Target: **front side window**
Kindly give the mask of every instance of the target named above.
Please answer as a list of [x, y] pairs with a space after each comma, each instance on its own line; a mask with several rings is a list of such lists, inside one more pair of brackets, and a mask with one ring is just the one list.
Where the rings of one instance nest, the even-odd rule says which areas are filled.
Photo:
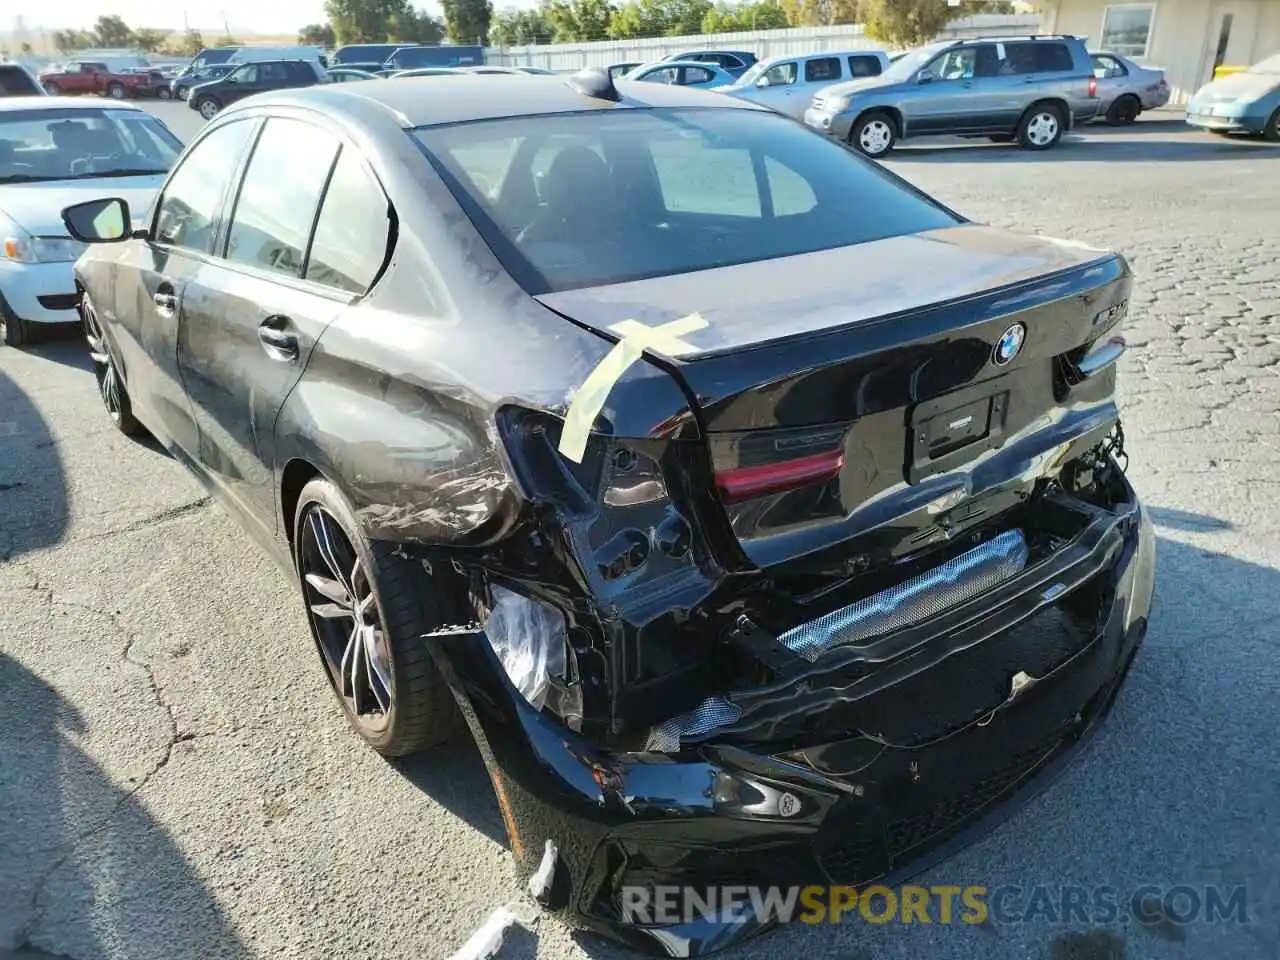
[[[533, 294], [695, 271], [810, 252], [954, 225], [958, 220], [887, 173], [838, 144], [772, 112], [725, 109], [654, 109], [523, 117], [423, 128], [413, 134], [509, 273]], [[550, 140], [564, 144], [535, 179], [531, 168]]]
[[1140, 58], [1147, 56], [1155, 11], [1155, 4], [1125, 4], [1105, 7], [1101, 33], [1100, 46], [1126, 56]]
[[684, 68], [684, 79], [683, 83], [686, 85], [697, 85], [711, 82], [715, 76], [709, 70], [702, 68], [692, 67]]
[[227, 82], [235, 84], [249, 84], [258, 82], [259, 74], [259, 68], [257, 64], [245, 64], [231, 71], [227, 76]]
[[678, 68], [670, 67], [652, 70], [639, 79], [648, 82], [672, 84], [678, 83], [678, 76], [679, 72]]
[[937, 80], [960, 80], [971, 79], [975, 76], [977, 55], [976, 47], [968, 47], [951, 50], [938, 57], [929, 68]]
[[309, 123], [285, 118], [270, 118], [257, 141], [246, 170], [232, 216], [225, 259], [293, 277], [301, 277], [309, 237], [324, 188], [338, 150], [338, 142], [333, 136]]
[[764, 72], [762, 86], [777, 86], [795, 84], [798, 74], [797, 64], [793, 61], [774, 65]]
[[825, 57], [806, 61], [804, 78], [806, 82], [831, 82], [838, 81], [841, 77], [840, 64], [838, 58], [833, 57], [829, 58]]
[[389, 204], [378, 183], [360, 161], [357, 153], [351, 147], [344, 147], [331, 177], [318, 218], [305, 273], [306, 279], [355, 294], [362, 294], [371, 286], [381, 271], [387, 255], [392, 223]]
[[212, 246], [216, 219], [232, 176], [254, 128], [253, 121], [237, 121], [215, 129], [192, 148], [168, 182], [159, 201], [153, 237], [156, 242], [178, 246], [201, 252], [209, 252]]

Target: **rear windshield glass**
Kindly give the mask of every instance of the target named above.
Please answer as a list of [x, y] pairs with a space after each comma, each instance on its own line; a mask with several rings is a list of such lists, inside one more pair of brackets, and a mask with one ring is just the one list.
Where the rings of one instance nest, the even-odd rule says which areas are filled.
[[629, 109], [482, 121], [418, 129], [414, 134], [505, 267], [532, 294], [684, 273], [823, 250], [956, 225], [955, 217], [870, 161], [778, 114], [737, 109]]

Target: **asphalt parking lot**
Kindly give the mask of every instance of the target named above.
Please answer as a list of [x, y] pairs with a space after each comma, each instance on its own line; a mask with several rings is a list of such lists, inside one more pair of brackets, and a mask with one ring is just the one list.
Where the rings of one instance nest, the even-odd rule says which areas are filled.
[[[0, 347], [0, 948], [77, 959], [448, 957], [496, 907], [518, 897], [497, 805], [476, 752], [467, 746], [390, 765], [362, 746], [332, 702], [291, 586], [179, 465], [152, 446], [117, 435], [101, 409], [82, 343], [68, 337], [21, 352]], [[725, 958], [807, 955], [844, 960], [989, 957], [1064, 960], [1280, 958], [1280, 710], [1280, 632], [1274, 611], [1280, 588], [1280, 146], [1197, 135], [1171, 120], [1077, 133], [1045, 155], [997, 145], [942, 142], [900, 149], [887, 166], [975, 220], [1121, 249], [1137, 272], [1121, 385], [1131, 476], [1154, 514], [1158, 535], [1157, 607], [1146, 643], [1107, 726], [1059, 780], [987, 837], [928, 871], [922, 883], [1016, 888], [1004, 920], [975, 925], [846, 923], [773, 932]], [[1245, 921], [1179, 923], [1177, 915], [1095, 923], [1028, 906], [1035, 887], [1111, 888], [1123, 905], [1140, 887], [1245, 888]], [[614, 958], [624, 953], [544, 919], [535, 934], [514, 934], [501, 957]], [[184, 138], [202, 124], [186, 104], [152, 107]]]

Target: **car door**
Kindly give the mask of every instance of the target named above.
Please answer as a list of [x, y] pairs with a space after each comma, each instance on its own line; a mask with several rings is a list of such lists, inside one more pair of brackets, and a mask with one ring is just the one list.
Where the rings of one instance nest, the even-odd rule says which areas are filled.
[[349, 292], [306, 280], [306, 268], [317, 211], [341, 146], [340, 138], [311, 121], [279, 116], [265, 120], [250, 154], [215, 251], [223, 255], [204, 264], [188, 282], [178, 340], [178, 366], [200, 432], [198, 463], [266, 543], [275, 536], [272, 432], [277, 412], [303, 372], [317, 338], [352, 298]]
[[1003, 130], [1011, 130], [1016, 126], [1026, 108], [1042, 97], [1065, 98], [1075, 111], [1079, 103], [1072, 103], [1070, 79], [1083, 75], [1076, 69], [1070, 49], [1064, 43], [1051, 41], [1003, 42], [998, 74], [998, 95], [991, 99], [993, 111], [993, 126]]
[[219, 99], [223, 100], [225, 106], [265, 89], [260, 81], [262, 64], [257, 63], [243, 64], [229, 73], [223, 80], [218, 91]]
[[756, 87], [751, 99], [783, 112], [785, 104], [792, 98], [792, 92], [799, 79], [799, 60], [787, 60], [772, 65], [756, 79]]
[[991, 87], [997, 64], [996, 50], [993, 44], [976, 44], [947, 50], [918, 72], [915, 87], [904, 100], [907, 128], [912, 135], [965, 133], [984, 128], [989, 108], [987, 102], [994, 92]]
[[185, 294], [188, 282], [211, 257], [230, 184], [256, 129], [257, 120], [246, 119], [217, 124], [201, 134], [185, 152], [163, 186], [155, 203], [146, 241], [130, 241], [122, 252], [112, 305], [112, 323], [131, 397], [160, 440], [194, 458], [198, 450], [198, 434], [190, 405], [185, 396], [177, 364], [178, 336], [186, 307]]

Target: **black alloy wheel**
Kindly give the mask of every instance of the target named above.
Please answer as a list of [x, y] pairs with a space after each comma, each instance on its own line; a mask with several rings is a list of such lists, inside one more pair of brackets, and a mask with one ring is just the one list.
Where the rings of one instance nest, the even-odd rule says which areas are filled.
[[116, 428], [125, 435], [133, 436], [141, 432], [143, 428], [133, 415], [129, 397], [95, 309], [86, 295], [81, 303], [81, 316], [93, 371], [103, 403]]
[[441, 625], [441, 618], [431, 614], [432, 583], [418, 563], [394, 554], [392, 545], [369, 543], [361, 534], [356, 518], [337, 488], [319, 478], [303, 488], [295, 517], [294, 556], [310, 628], [332, 687], [349, 722], [368, 744], [385, 756], [407, 755], [450, 739], [461, 719], [452, 696], [421, 637]]

